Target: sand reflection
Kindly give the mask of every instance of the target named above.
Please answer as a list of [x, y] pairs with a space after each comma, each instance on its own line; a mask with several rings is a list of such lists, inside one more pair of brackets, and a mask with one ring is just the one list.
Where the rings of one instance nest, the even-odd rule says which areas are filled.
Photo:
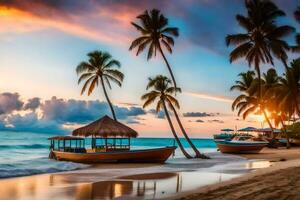
[[119, 178], [111, 180], [105, 180], [97, 182], [89, 182], [92, 176], [95, 181], [95, 176], [99, 176], [99, 180], [101, 178], [99, 174], [61, 174], [43, 175], [27, 177], [8, 179], [0, 181], [0, 199], [12, 200], [29, 199], [41, 199], [45, 200], [50, 199], [67, 199], [77, 200], [84, 199], [101, 199], [105, 200], [114, 199], [152, 199], [170, 196], [180, 192], [192, 190], [205, 185], [214, 183], [232, 178], [239, 175], [193, 171], [189, 172], [167, 173], [157, 173], [119, 177]]

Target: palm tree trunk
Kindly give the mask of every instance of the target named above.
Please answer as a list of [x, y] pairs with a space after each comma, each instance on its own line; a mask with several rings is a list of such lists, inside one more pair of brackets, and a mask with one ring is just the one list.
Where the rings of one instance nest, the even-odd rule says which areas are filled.
[[280, 116], [280, 120], [282, 125], [283, 130], [285, 133], [287, 141], [287, 145], [286, 148], [289, 149], [290, 147], [289, 136], [286, 129], [285, 125], [283, 121], [282, 116]]
[[258, 83], [259, 89], [259, 95], [258, 95], [260, 102], [262, 99], [262, 91], [261, 76], [259, 64], [255, 64], [255, 69], [257, 73], [258, 79], [259, 85]]
[[182, 132], [189, 144], [192, 148], [194, 151], [196, 155], [196, 158], [199, 158], [208, 159], [208, 157], [200, 153], [199, 151], [192, 142], [188, 136], [185, 130], [177, 113], [173, 105], [171, 103], [170, 105], [175, 115], [177, 121], [179, 125]]
[[161, 44], [158, 44], [159, 50], [166, 64], [170, 74], [172, 78], [173, 84], [174, 82], [174, 87], [177, 88], [177, 86], [174, 75], [173, 74], [171, 67], [168, 62], [166, 58], [160, 45]]
[[267, 115], [266, 110], [265, 112], [264, 108], [262, 108], [263, 113], [266, 120], [268, 124], [271, 129], [271, 136], [273, 140], [274, 138], [274, 129], [270, 120], [268, 116]]
[[185, 157], [189, 159], [193, 157], [191, 156], [186, 152], [179, 139], [177, 135], [176, 134], [174, 127], [171, 120], [166, 106], [164, 101], [163, 100], [163, 105], [166, 116], [169, 123], [170, 127], [175, 139], [179, 146]]
[[[256, 62], [255, 67], [257, 73], [259, 84], [259, 97], [260, 105], [262, 105], [263, 98], [262, 97], [262, 84], [261, 77], [260, 68], [258, 62], [257, 64]], [[271, 129], [271, 133], [273, 139], [274, 136], [273, 131], [273, 127], [266, 113], [266, 111], [265, 111], [263, 106], [261, 106], [261, 111], [262, 109], [265, 118], [268, 124]]]
[[106, 90], [104, 82], [102, 75], [101, 77], [101, 82], [104, 93], [107, 101], [111, 110], [113, 117], [113, 118], [116, 122], [117, 120], [113, 107], [113, 106], [110, 100], [106, 91]]

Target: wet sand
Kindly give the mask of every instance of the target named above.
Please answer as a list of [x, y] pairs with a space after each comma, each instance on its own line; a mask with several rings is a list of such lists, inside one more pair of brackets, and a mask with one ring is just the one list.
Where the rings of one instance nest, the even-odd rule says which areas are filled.
[[271, 167], [257, 170], [256, 171], [232, 180], [203, 187], [193, 191], [181, 194], [175, 198], [173, 197], [169, 199], [194, 200], [212, 200], [214, 199], [231, 200], [239, 199], [248, 200], [281, 199], [298, 200], [300, 192], [300, 148], [284, 149], [286, 148], [278, 149], [269, 149], [265, 148], [260, 154], [252, 154], [242, 155], [246, 158], [255, 159], [265, 159], [273, 163]]
[[[165, 164], [107, 164], [95, 166], [91, 168], [81, 170], [57, 173], [31, 176], [5, 179], [0, 180], [0, 199], [10, 200], [37, 199], [47, 200], [58, 199], [62, 200], [77, 199], [154, 199], [171, 197], [177, 194], [190, 191], [206, 185], [222, 182], [242, 175], [249, 172], [249, 167], [257, 166], [257, 164], [251, 164], [245, 159], [237, 156], [227, 155], [223, 155], [219, 153], [212, 153], [213, 159], [207, 160], [195, 159], [189, 160], [182, 158], [174, 158], [170, 160]], [[267, 163], [260, 163], [261, 164], [265, 165]]]
[[[233, 155], [226, 155], [219, 153], [210, 153], [212, 159], [208, 160], [195, 159], [189, 160], [181, 158], [174, 158], [170, 160], [165, 164], [109, 164], [94, 166], [91, 168], [81, 170], [50, 174], [4, 179], [0, 180], [0, 199], [13, 200], [41, 199], [46, 200], [58, 199], [62, 200], [77, 199], [169, 199], [225, 199], [241, 199], [244, 194], [246, 199], [257, 192], [263, 194], [262, 190], [268, 191], [266, 187], [274, 188], [283, 186], [290, 189], [293, 186], [297, 186], [298, 182], [294, 179], [289, 178], [292, 174], [288, 167], [300, 166], [300, 161], [296, 159], [300, 157], [300, 149], [296, 149], [284, 150], [286, 149], [274, 150], [264, 150], [262, 154], [237, 156]], [[270, 161], [258, 160], [247, 160], [248, 158], [255, 159], [265, 159]], [[277, 170], [284, 170], [277, 176]], [[300, 171], [300, 167], [291, 169], [293, 170]], [[274, 182], [280, 184], [274, 186], [270, 185]], [[279, 160], [288, 159], [284, 162]], [[254, 169], [255, 172], [248, 173]], [[254, 186], [258, 183], [259, 187]]]

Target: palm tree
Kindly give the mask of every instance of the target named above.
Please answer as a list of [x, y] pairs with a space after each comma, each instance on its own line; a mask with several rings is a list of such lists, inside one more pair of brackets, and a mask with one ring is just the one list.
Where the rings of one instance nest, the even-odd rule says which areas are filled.
[[286, 111], [287, 109], [292, 116], [295, 111], [299, 117], [300, 115], [300, 109], [299, 105], [300, 99], [300, 59], [296, 59], [298, 60], [294, 60], [291, 64], [291, 66], [280, 80], [280, 84], [278, 88], [277, 89], [277, 94], [279, 99], [281, 99], [280, 102], [279, 106], [285, 108]]
[[77, 74], [80, 75], [78, 82], [79, 85], [83, 81], [85, 81], [81, 91], [81, 96], [88, 88], [88, 96], [94, 91], [95, 87], [99, 85], [100, 81], [105, 96], [111, 110], [114, 120], [117, 120], [113, 106], [108, 96], [106, 89], [106, 84], [111, 89], [111, 82], [115, 83], [121, 87], [124, 78], [124, 74], [118, 70], [113, 67], [120, 68], [121, 66], [120, 62], [112, 58], [112, 57], [109, 53], [100, 51], [94, 51], [87, 54], [89, 58], [88, 61], [81, 62], [76, 69]]
[[[259, 99], [258, 94], [258, 81], [255, 76], [255, 74], [253, 71], [249, 71], [245, 73], [240, 73], [239, 76], [242, 79], [235, 82], [237, 83], [231, 87], [231, 91], [236, 90], [242, 93], [235, 99], [232, 105], [232, 110], [238, 110], [238, 116], [243, 115], [243, 119], [247, 118], [248, 115], [252, 113], [263, 113], [266, 120], [269, 126], [272, 130], [273, 132], [273, 127], [271, 122], [267, 114], [266, 109], [266, 105], [268, 105], [268, 101]], [[266, 80], [263, 80], [263, 91], [265, 92], [267, 88], [266, 83], [266, 82], [270, 82], [271, 78], [270, 79], [271, 71], [270, 69], [264, 76]]]
[[148, 51], [147, 60], [151, 59], [154, 56], [156, 56], [156, 52], [159, 51], [164, 60], [166, 64], [173, 82], [176, 89], [177, 85], [170, 65], [165, 56], [162, 46], [164, 46], [166, 50], [170, 53], [172, 53], [172, 48], [174, 45], [174, 41], [173, 37], [178, 37], [179, 33], [178, 28], [174, 27], [168, 27], [168, 19], [156, 9], [152, 9], [149, 14], [148, 9], [142, 14], [136, 17], [139, 20], [140, 24], [132, 22], [131, 24], [140, 32], [141, 36], [134, 40], [131, 44], [129, 50], [132, 50], [137, 47], [137, 51], [136, 55], [138, 55], [148, 47], [149, 47]]
[[294, 32], [294, 28], [289, 26], [277, 26], [275, 22], [277, 18], [286, 14], [276, 6], [273, 2], [265, 0], [246, 0], [245, 3], [247, 10], [247, 16], [237, 15], [236, 19], [241, 27], [246, 32], [237, 34], [227, 35], [226, 40], [227, 46], [232, 45], [237, 46], [230, 54], [230, 63], [244, 57], [250, 66], [254, 66], [259, 80], [259, 98], [261, 98], [262, 94], [260, 66], [263, 63], [271, 63], [273, 66], [273, 56], [275, 56], [281, 60], [285, 65], [287, 67], [286, 63], [287, 57], [286, 51], [289, 50], [289, 46], [282, 38]]
[[238, 76], [242, 79], [240, 80], [235, 81], [235, 85], [233, 85], [230, 89], [230, 91], [236, 90], [242, 92], [247, 92], [251, 86], [251, 85], [255, 79], [255, 72], [253, 71], [248, 71], [245, 73], [240, 73]]
[[175, 91], [180, 92], [181, 90], [172, 86], [170, 86], [172, 82], [171, 81], [171, 80], [164, 76], [160, 75], [159, 75], [154, 78], [155, 79], [149, 78], [149, 82], [147, 86], [147, 90], [151, 88], [153, 88], [154, 89], [145, 94], [140, 98], [144, 101], [145, 101], [143, 107], [144, 108], [148, 106], [158, 100], [156, 107], [156, 112], [158, 112], [163, 108], [173, 134], [175, 139], [186, 158], [192, 158], [185, 150], [178, 137], [176, 133], [169, 114], [167, 107], [167, 105], [170, 107], [174, 105], [178, 108], [179, 108], [179, 104], [177, 100], [172, 96], [175, 92]]

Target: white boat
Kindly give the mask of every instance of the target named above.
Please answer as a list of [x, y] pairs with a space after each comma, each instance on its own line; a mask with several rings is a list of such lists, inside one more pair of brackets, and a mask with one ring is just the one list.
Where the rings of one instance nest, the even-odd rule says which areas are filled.
[[268, 143], [267, 141], [256, 141], [253, 136], [237, 136], [232, 139], [233, 140], [227, 141], [218, 141], [216, 142], [219, 150], [223, 153], [257, 153], [261, 151]]

